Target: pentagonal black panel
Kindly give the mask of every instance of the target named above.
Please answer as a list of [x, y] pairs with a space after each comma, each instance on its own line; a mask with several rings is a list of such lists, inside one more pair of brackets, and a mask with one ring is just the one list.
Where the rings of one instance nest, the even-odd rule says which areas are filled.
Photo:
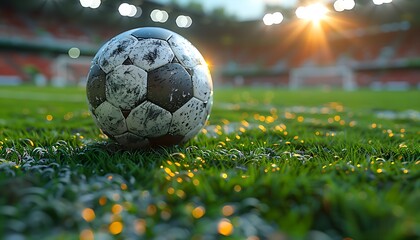
[[165, 147], [180, 144], [184, 137], [184, 136], [179, 135], [175, 135], [167, 134], [162, 136], [153, 138], [149, 138], [150, 146], [153, 147]]
[[134, 37], [141, 38], [153, 38], [157, 39], [168, 40], [173, 34], [174, 33], [164, 28], [152, 27], [142, 27], [144, 28], [139, 28], [130, 34], [133, 35]]
[[148, 73], [148, 78], [147, 95], [147, 99], [172, 113], [178, 109], [191, 99], [193, 95], [193, 89], [191, 77], [188, 73], [183, 66], [177, 63], [169, 63]]
[[96, 108], [102, 103], [106, 100], [105, 87], [106, 75], [105, 73], [98, 65], [94, 64], [90, 69], [87, 79], [86, 92], [87, 90], [87, 97], [89, 102], [93, 108]]

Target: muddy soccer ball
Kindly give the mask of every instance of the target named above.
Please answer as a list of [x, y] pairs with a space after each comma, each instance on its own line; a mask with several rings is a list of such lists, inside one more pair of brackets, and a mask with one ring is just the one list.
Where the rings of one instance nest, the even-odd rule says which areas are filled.
[[131, 30], [116, 36], [103, 45], [94, 58], [87, 79], [87, 96], [89, 109], [97, 126], [110, 138], [114, 140], [124, 147], [133, 149], [160, 146], [167, 146], [184, 143], [196, 135], [203, 127], [209, 116], [212, 104], [213, 94], [212, 81], [209, 70], [201, 54], [188, 40], [173, 32], [162, 28], [146, 27]]

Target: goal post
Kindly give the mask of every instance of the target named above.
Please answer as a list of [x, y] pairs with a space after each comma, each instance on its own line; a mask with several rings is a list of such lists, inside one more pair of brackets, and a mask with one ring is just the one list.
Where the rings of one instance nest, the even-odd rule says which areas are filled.
[[52, 79], [52, 85], [57, 86], [67, 86], [84, 85], [86, 80], [87, 75], [91, 64], [92, 58], [90, 57], [83, 57], [81, 56], [77, 58], [71, 58], [67, 55], [59, 55], [55, 60], [53, 65], [54, 73]]
[[289, 86], [290, 89], [298, 89], [310, 85], [309, 82], [313, 85], [341, 86], [344, 90], [351, 91], [356, 89], [357, 85], [354, 77], [354, 73], [352, 69], [348, 67], [344, 66], [333, 66], [329, 67], [305, 67], [292, 69], [290, 73]]

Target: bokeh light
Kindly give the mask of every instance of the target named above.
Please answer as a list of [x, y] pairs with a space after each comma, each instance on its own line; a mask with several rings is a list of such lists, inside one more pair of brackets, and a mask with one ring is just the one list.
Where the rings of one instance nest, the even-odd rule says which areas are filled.
[[93, 209], [89, 208], [85, 208], [84, 210], [83, 208], [82, 214], [81, 212], [82, 217], [85, 221], [90, 222], [94, 220], [96, 216], [95, 217], [95, 213]]
[[73, 47], [69, 49], [68, 53], [69, 57], [75, 59], [79, 57], [80, 55], [80, 49], [76, 47]]
[[197, 219], [203, 217], [205, 213], [205, 208], [201, 206], [197, 206], [199, 207], [194, 208], [192, 212], [193, 217]]
[[119, 6], [118, 10], [120, 14], [120, 15], [124, 16], [128, 16], [129, 12], [130, 14], [131, 9], [129, 4], [127, 3], [123, 3]]
[[[141, 14], [141, 9], [133, 5], [126, 3], [121, 3], [118, 9], [119, 12], [121, 16], [135, 17], [139, 17]], [[140, 15], [139, 13], [140, 10]]]
[[344, 1], [342, 0], [338, 0], [334, 2], [333, 6], [335, 10], [335, 11], [340, 12], [344, 11], [345, 10], [344, 7]]
[[90, 229], [85, 229], [81, 231], [79, 237], [80, 240], [94, 240], [95, 238], [94, 239], [94, 234], [92, 230]]
[[381, 5], [385, 3], [390, 3], [393, 1], [391, 0], [372, 0], [375, 5]]
[[145, 233], [146, 229], [146, 221], [143, 219], [138, 219], [136, 220], [135, 220], [133, 224], [134, 226], [134, 230], [136, 234], [141, 235]]
[[90, 8], [94, 9], [98, 8], [101, 4], [101, 1], [99, 0], [92, 0], [91, 5], [90, 3]]
[[178, 27], [183, 28], [187, 28], [191, 26], [192, 25], [192, 21], [191, 17], [183, 15], [179, 15], [176, 19], [176, 23]]
[[136, 12], [133, 17], [136, 18], [140, 17], [142, 14], [142, 9], [141, 8], [137, 6], [136, 8]]
[[123, 210], [123, 206], [119, 204], [115, 204], [113, 205], [111, 210], [113, 214], [120, 214]]
[[82, 7], [95, 9], [98, 8], [101, 4], [101, 0], [79, 0], [79, 1], [82, 6]]
[[116, 222], [112, 222], [109, 226], [109, 232], [114, 235], [121, 233], [123, 229], [123, 224], [121, 222], [115, 221]]
[[264, 24], [268, 26], [275, 24], [280, 24], [283, 20], [284, 19], [283, 15], [279, 12], [274, 12], [276, 13], [268, 13], [264, 15], [263, 20]]
[[231, 205], [226, 205], [224, 206], [223, 206], [222, 210], [222, 214], [227, 217], [227, 216], [231, 216], [234, 212], [235, 210], [233, 206]]
[[340, 12], [344, 11], [345, 10], [350, 10], [354, 8], [356, 4], [354, 0], [336, 0], [333, 5], [335, 11]]
[[297, 8], [295, 12], [296, 16], [301, 19], [305, 18], [306, 14], [305, 16], [306, 12], [306, 8], [302, 6], [301, 6]]
[[219, 234], [226, 236], [232, 235], [234, 228], [232, 224], [229, 219], [224, 218], [220, 220], [218, 224], [218, 230]]
[[169, 14], [164, 10], [155, 9], [151, 12], [150, 16], [152, 20], [152, 21], [157, 22], [164, 23], [168, 20], [169, 16]]

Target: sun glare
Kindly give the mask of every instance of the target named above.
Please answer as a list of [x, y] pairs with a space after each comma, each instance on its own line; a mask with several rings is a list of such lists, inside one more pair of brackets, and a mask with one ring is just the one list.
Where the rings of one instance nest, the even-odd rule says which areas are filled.
[[314, 23], [318, 23], [321, 20], [327, 15], [328, 11], [328, 9], [323, 5], [319, 3], [314, 3], [316, 4], [310, 4], [312, 5], [298, 7], [295, 13], [298, 18], [311, 21]]

